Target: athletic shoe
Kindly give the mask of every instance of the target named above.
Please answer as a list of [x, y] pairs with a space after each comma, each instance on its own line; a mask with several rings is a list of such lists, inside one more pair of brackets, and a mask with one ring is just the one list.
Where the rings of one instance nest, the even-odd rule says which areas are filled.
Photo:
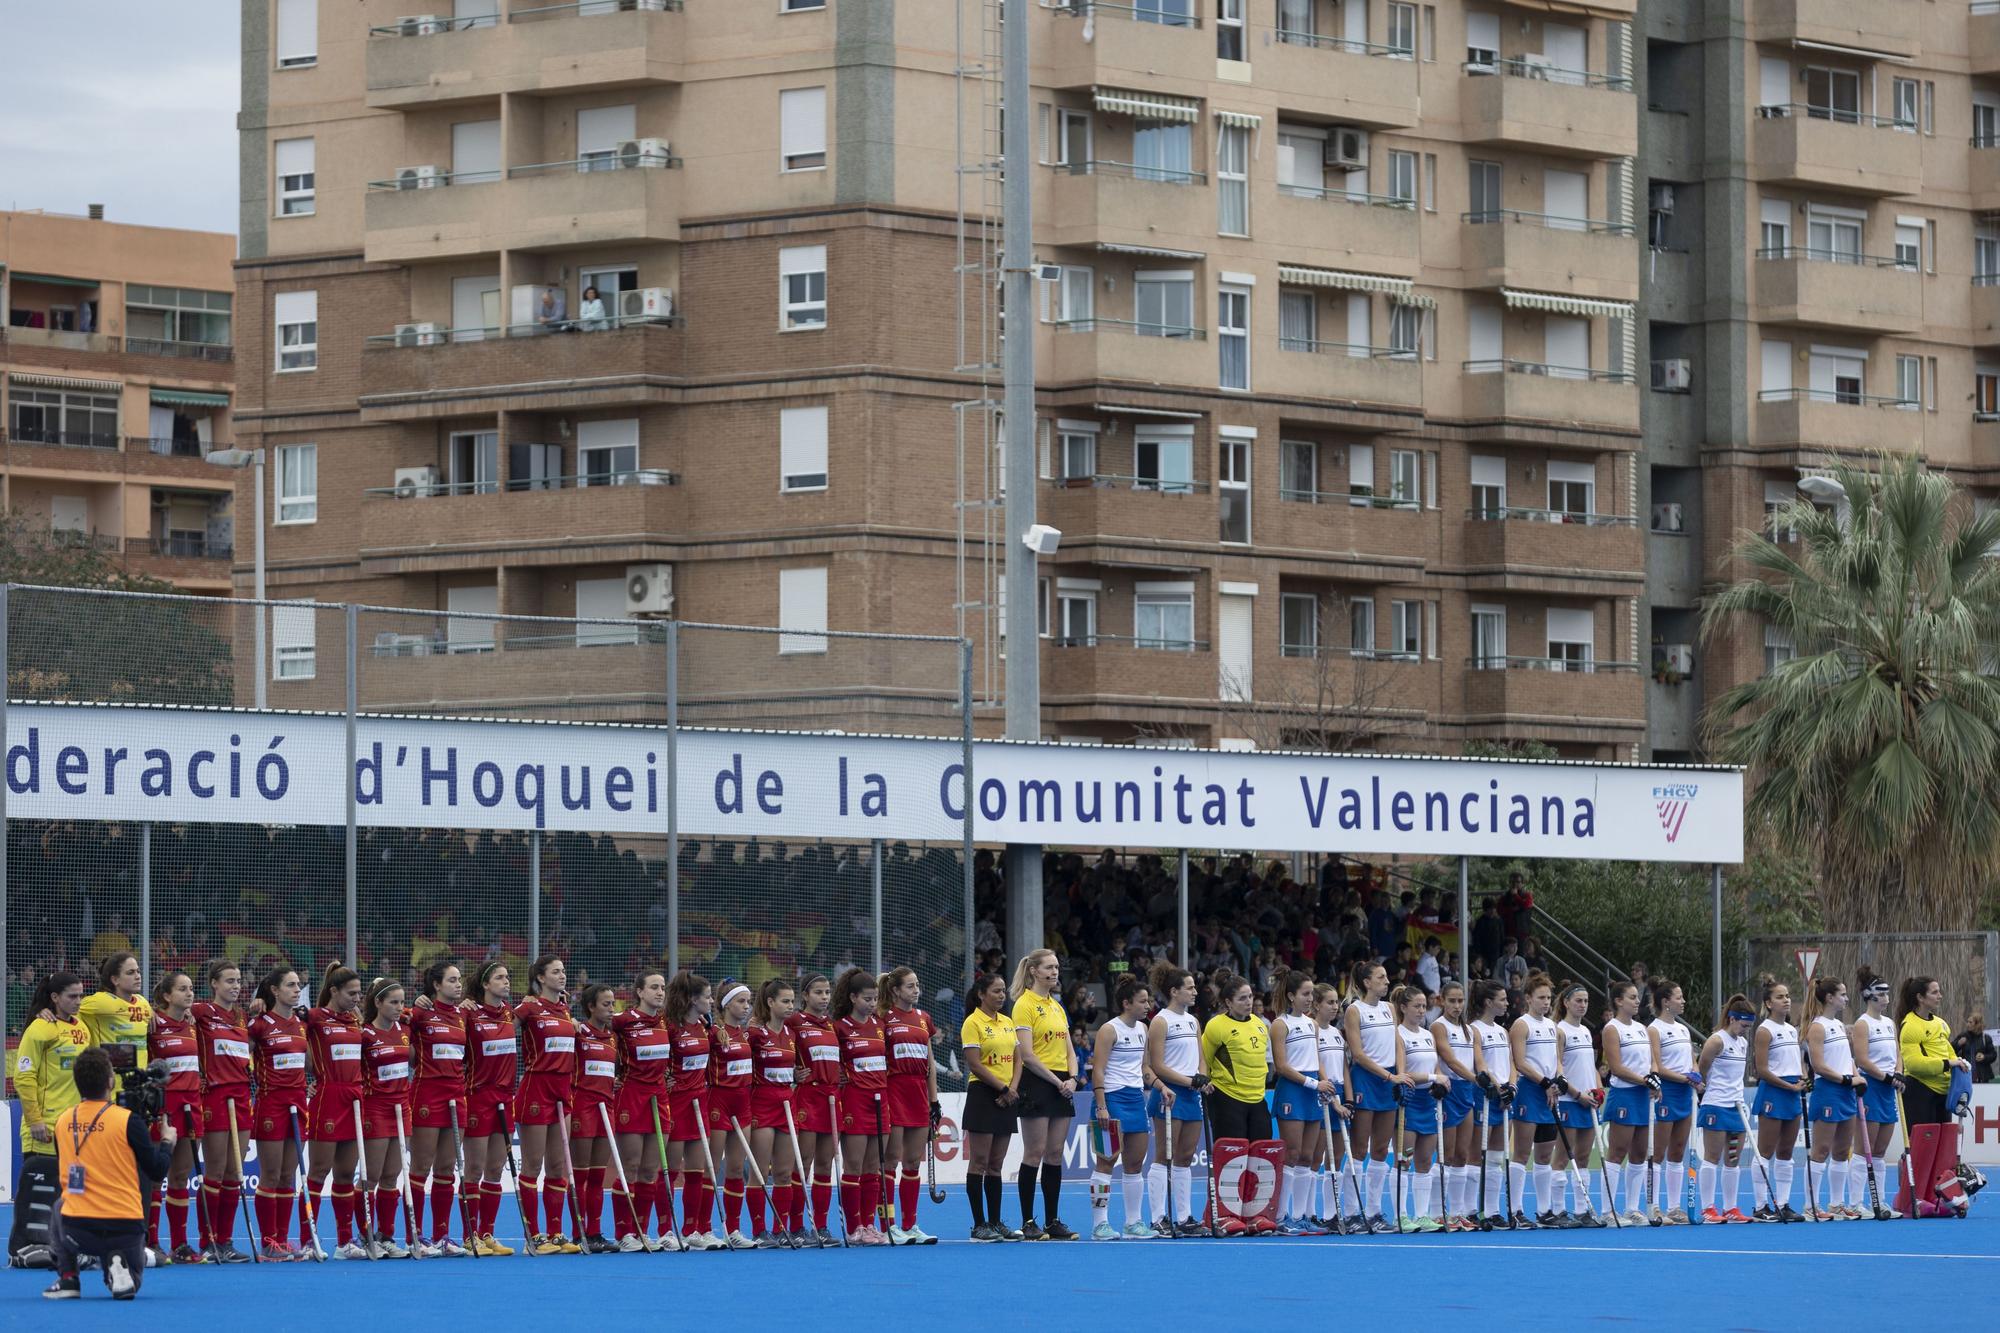
[[1068, 1241], [1080, 1239], [1078, 1234], [1059, 1219], [1052, 1219], [1045, 1230], [1047, 1239], [1053, 1241]]
[[1135, 1221], [1127, 1225], [1123, 1233], [1124, 1238], [1132, 1240], [1151, 1240], [1157, 1238], [1156, 1231], [1150, 1223]]
[[1604, 1217], [1593, 1210], [1587, 1210], [1576, 1218], [1578, 1227], [1582, 1229], [1604, 1229], [1608, 1224]]
[[1663, 1226], [1667, 1224], [1667, 1216], [1655, 1206], [1647, 1209], [1644, 1214], [1649, 1226]]
[[1357, 1235], [1365, 1233], [1368, 1228], [1367, 1220], [1357, 1213], [1343, 1219], [1342, 1228], [1347, 1235]]
[[1174, 1227], [1168, 1220], [1163, 1218], [1154, 1223], [1152, 1229], [1152, 1237], [1156, 1239], [1173, 1239], [1176, 1235]]
[[616, 1242], [607, 1238], [600, 1233], [590, 1233], [585, 1240], [585, 1248], [587, 1253], [596, 1254], [609, 1254], [618, 1252], [618, 1246]]
[[1378, 1213], [1369, 1221], [1368, 1228], [1372, 1234], [1382, 1235], [1397, 1234], [1397, 1227], [1383, 1215]]
[[224, 1243], [216, 1248], [214, 1261], [223, 1264], [247, 1263], [251, 1261], [251, 1257], [239, 1250], [231, 1243]]
[[1775, 1211], [1768, 1204], [1756, 1207], [1750, 1216], [1750, 1220], [1757, 1223], [1774, 1223], [1778, 1221], [1778, 1217]]
[[1415, 1219], [1415, 1229], [1420, 1233], [1432, 1233], [1442, 1230], [1442, 1225], [1433, 1217], [1425, 1215]]
[[1841, 1212], [1847, 1220], [1862, 1220], [1865, 1215], [1860, 1209], [1851, 1205], [1842, 1205]]
[[879, 1228], [872, 1225], [866, 1225], [854, 1237], [856, 1243], [869, 1246], [885, 1246], [891, 1244], [890, 1240]]
[[1797, 1223], [1807, 1221], [1804, 1216], [1788, 1203], [1781, 1206], [1777, 1212], [1778, 1220], [1785, 1223]]
[[[1675, 1208], [1665, 1213], [1667, 1224], [1677, 1226], [1690, 1225], [1690, 1220], [1688, 1213], [1683, 1208]], [[1706, 1213], [1703, 1218], [1706, 1220]], [[1707, 1211], [1712, 1213], [1712, 1209]]]
[[629, 1233], [619, 1239], [616, 1248], [619, 1253], [640, 1253], [648, 1251], [648, 1247], [644, 1239], [636, 1234]]
[[1738, 1224], [1749, 1224], [1753, 1219], [1741, 1212], [1740, 1208], [1732, 1207], [1722, 1214], [1722, 1219], [1725, 1223]]
[[494, 1234], [489, 1231], [483, 1237], [487, 1255], [497, 1257], [510, 1257], [516, 1252], [512, 1247], [500, 1242]]
[[58, 1276], [54, 1282], [42, 1292], [43, 1298], [55, 1300], [80, 1299], [80, 1279], [75, 1276]]
[[1112, 1226], [1107, 1222], [1096, 1224], [1092, 1229], [1090, 1237], [1093, 1241], [1115, 1241], [1120, 1239], [1120, 1234], [1117, 1229]]
[[349, 1241], [336, 1247], [329, 1257], [340, 1261], [371, 1259], [375, 1257], [362, 1245], [354, 1241]]
[[1903, 1215], [1898, 1211], [1889, 1207], [1878, 1207], [1875, 1211], [1875, 1220], [1884, 1221], [1901, 1219]]
[[1634, 1208], [1625, 1213], [1621, 1219], [1626, 1226], [1640, 1227], [1653, 1225], [1653, 1221], [1643, 1212]]
[[822, 1248], [834, 1248], [839, 1246], [840, 1242], [827, 1227], [819, 1227], [813, 1229], [811, 1234], [815, 1237]]
[[1510, 1224], [1513, 1229], [1530, 1231], [1542, 1229], [1542, 1223], [1522, 1211], [1515, 1211]]
[[274, 1238], [264, 1241], [261, 1251], [261, 1256], [264, 1260], [276, 1262], [290, 1262], [298, 1257], [283, 1241]]
[[395, 1241], [392, 1236], [385, 1235], [376, 1237], [376, 1242], [380, 1252], [380, 1257], [387, 1259], [403, 1259], [411, 1257], [410, 1251]]
[[907, 1232], [901, 1227], [892, 1222], [887, 1228], [885, 1233], [891, 1245], [900, 1245], [910, 1243], [907, 1239]]
[[1544, 1209], [1536, 1215], [1537, 1222], [1544, 1228], [1553, 1228], [1557, 1214], [1552, 1210]]
[[654, 1252], [680, 1252], [683, 1248], [683, 1240], [677, 1232], [669, 1232], [646, 1238], [648, 1249]]
[[1576, 1229], [1583, 1225], [1574, 1214], [1567, 1212], [1556, 1214], [1551, 1214], [1544, 1224], [1547, 1228], [1555, 1230], [1571, 1230]]
[[764, 1250], [777, 1249], [786, 1247], [780, 1233], [768, 1232], [761, 1236], [755, 1237], [752, 1241], [753, 1248]]
[[123, 1255], [114, 1254], [109, 1259], [106, 1269], [107, 1286], [114, 1299], [130, 1299], [135, 1295], [137, 1286], [136, 1280], [128, 1268]]
[[174, 1248], [171, 1254], [171, 1262], [175, 1264], [199, 1264], [203, 1262], [203, 1257], [201, 1253], [186, 1243], [182, 1243]]
[[460, 1243], [449, 1237], [443, 1237], [433, 1241], [431, 1247], [434, 1254], [439, 1257], [454, 1258], [470, 1257], [468, 1252]]
[[1727, 1220], [1723, 1214], [1714, 1208], [1710, 1207], [1702, 1210], [1700, 1215], [1702, 1224], [1718, 1224], [1723, 1223]]
[[914, 1225], [906, 1229], [906, 1243], [929, 1246], [937, 1244], [937, 1238]]
[[1180, 1224], [1180, 1230], [1185, 1235], [1198, 1234], [1202, 1229], [1202, 1225], [1194, 1216], [1187, 1216]]
[[1024, 1220], [1021, 1230], [1023, 1240], [1034, 1242], [1045, 1240], [1049, 1238], [1033, 1217]]
[[170, 1266], [171, 1260], [165, 1249], [157, 1246], [149, 1246], [146, 1250], [145, 1266], [150, 1269], [152, 1268]]
[[414, 1240], [406, 1247], [412, 1259], [425, 1259], [435, 1257], [435, 1249], [429, 1242], [422, 1240]]
[[690, 1247], [697, 1248], [702, 1251], [719, 1251], [730, 1248], [724, 1240], [711, 1231], [702, 1231], [695, 1234], [690, 1240], [699, 1243]]
[[970, 1229], [970, 1240], [976, 1243], [996, 1243], [1000, 1239], [990, 1224], [982, 1223]]
[[990, 1224], [997, 1240], [1004, 1242], [1017, 1242], [1025, 1239], [1022, 1231], [1009, 1227], [1003, 1223]]

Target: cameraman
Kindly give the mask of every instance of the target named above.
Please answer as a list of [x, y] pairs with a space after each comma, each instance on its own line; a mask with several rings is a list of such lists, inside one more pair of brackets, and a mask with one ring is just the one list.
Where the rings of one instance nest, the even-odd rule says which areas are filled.
[[9, 1248], [10, 1263], [19, 1267], [51, 1267], [52, 1260], [51, 1222], [58, 1204], [57, 1152], [53, 1122], [79, 1099], [72, 1075], [74, 1063], [92, 1039], [77, 1015], [83, 996], [83, 980], [74, 974], [58, 971], [46, 977], [35, 993], [27, 1012], [45, 1015], [30, 1022], [18, 1046], [15, 1080], [22, 1107], [22, 1162], [16, 1189]]
[[[77, 1057], [73, 1070], [79, 1102], [57, 1117], [54, 1126], [62, 1191], [61, 1217], [53, 1228], [57, 1279], [42, 1294], [49, 1299], [79, 1299], [78, 1254], [97, 1256], [113, 1299], [131, 1299], [136, 1294], [145, 1265], [145, 1210], [144, 1177], [164, 1177], [177, 1136], [172, 1124], [163, 1124], [160, 1145], [150, 1141], [147, 1119], [105, 1099], [111, 1090], [111, 1060], [101, 1048], [90, 1048]], [[156, 1090], [149, 1084], [127, 1092], [142, 1098]]]

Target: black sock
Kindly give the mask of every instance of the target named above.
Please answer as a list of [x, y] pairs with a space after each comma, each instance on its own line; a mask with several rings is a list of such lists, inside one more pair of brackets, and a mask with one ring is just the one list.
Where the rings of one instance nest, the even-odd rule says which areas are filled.
[[1040, 1170], [1041, 1187], [1045, 1210], [1051, 1224], [1058, 1219], [1062, 1175], [1062, 1167], [1060, 1163], [1044, 1163]]
[[985, 1178], [983, 1174], [975, 1174], [969, 1172], [966, 1179], [966, 1192], [971, 1209], [974, 1227], [986, 1226], [985, 1205]]
[[1039, 1170], [1039, 1164], [1025, 1164], [1019, 1168], [1018, 1189], [1024, 1224], [1033, 1221], [1036, 1213], [1035, 1198], [1036, 1182]]
[[1002, 1215], [1003, 1179], [996, 1173], [984, 1176], [987, 1219], [991, 1226], [1003, 1226]]

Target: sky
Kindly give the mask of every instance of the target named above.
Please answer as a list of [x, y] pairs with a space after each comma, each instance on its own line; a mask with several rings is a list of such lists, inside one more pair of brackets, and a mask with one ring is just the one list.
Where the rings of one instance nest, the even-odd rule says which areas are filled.
[[238, 224], [236, 111], [240, 97], [238, 0], [0, 0], [0, 208], [83, 214], [90, 203], [103, 203], [109, 218], [123, 222], [235, 233]]

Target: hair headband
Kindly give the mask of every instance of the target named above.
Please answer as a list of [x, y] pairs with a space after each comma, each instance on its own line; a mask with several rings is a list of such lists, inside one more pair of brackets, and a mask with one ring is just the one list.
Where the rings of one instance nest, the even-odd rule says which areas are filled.
[[738, 983], [733, 985], [724, 993], [719, 1007], [726, 1009], [738, 996], [748, 996], [750, 992], [747, 986]]
[[1755, 1013], [1731, 1009], [1726, 1014], [1727, 1019], [1748, 1023], [1757, 1022]]

